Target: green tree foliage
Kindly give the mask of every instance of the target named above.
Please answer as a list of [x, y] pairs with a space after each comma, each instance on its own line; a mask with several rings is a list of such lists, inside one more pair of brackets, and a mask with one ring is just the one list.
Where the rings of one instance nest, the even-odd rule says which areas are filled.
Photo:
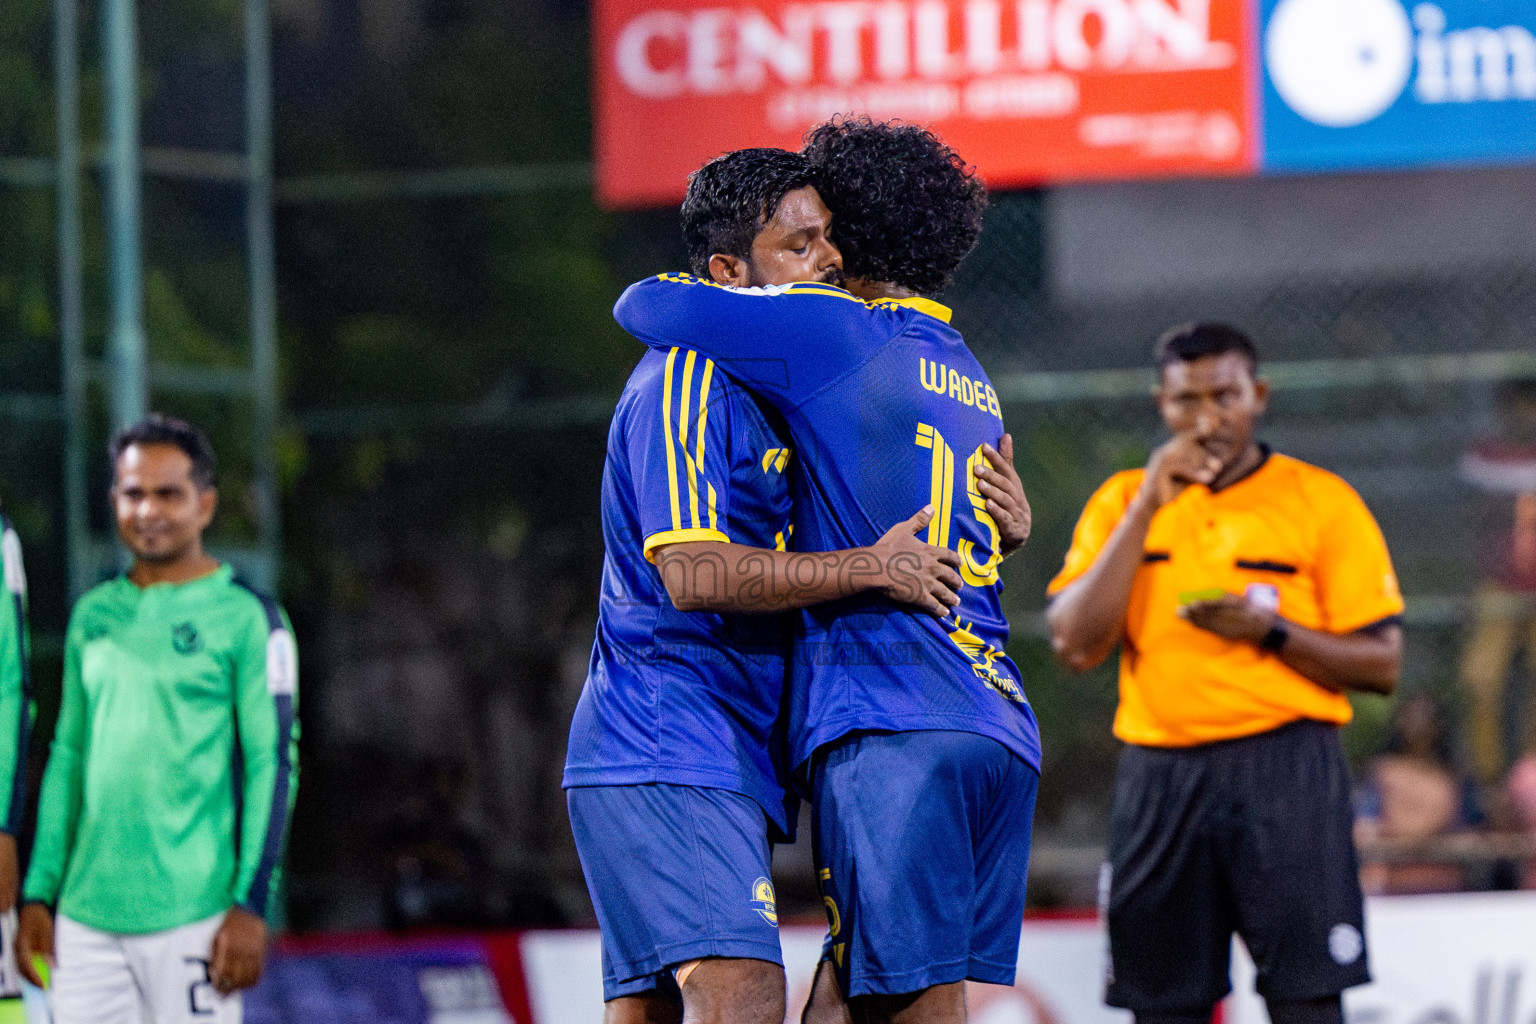
[[[401, 403], [473, 403], [497, 388], [528, 399], [617, 388], [638, 354], [608, 315], [618, 288], [602, 255], [613, 228], [578, 177], [571, 188], [500, 197], [397, 200], [285, 208], [282, 213], [285, 312], [302, 341], [296, 348], [295, 404]], [[430, 13], [398, 39], [368, 49], [361, 40], [291, 41], [286, 60], [305, 63], [325, 47], [336, 47], [337, 74], [303, 79], [319, 102], [281, 102], [278, 165], [285, 175], [387, 169], [412, 170], [587, 161], [589, 150], [584, 19], [578, 11], [552, 15], [532, 4], [465, 2], [422, 6]]]

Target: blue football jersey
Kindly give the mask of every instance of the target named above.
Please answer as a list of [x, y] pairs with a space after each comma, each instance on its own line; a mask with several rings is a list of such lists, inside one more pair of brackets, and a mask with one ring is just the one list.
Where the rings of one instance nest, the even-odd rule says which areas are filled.
[[1003, 743], [1039, 770], [1039, 731], [1015, 665], [1004, 652], [1009, 630], [1001, 610], [997, 529], [975, 480], [983, 443], [997, 445], [1004, 431], [997, 394], [940, 304], [924, 299], [861, 301], [842, 289], [820, 283], [732, 290], [685, 275], [667, 274], [636, 283], [618, 300], [614, 315], [625, 329], [654, 348], [686, 345], [714, 359], [738, 381], [769, 401], [785, 416], [799, 465], [794, 503], [797, 549], [816, 552], [868, 545], [928, 503], [936, 509], [925, 540], [960, 553], [964, 582], [959, 606], [943, 621], [870, 593], [807, 609], [793, 650], [790, 726], [793, 765], [802, 764], [816, 748], [855, 730], [959, 730], [980, 733]]
[[605, 551], [597, 630], [587, 678], [573, 718], [563, 781], [564, 787], [661, 782], [732, 790], [756, 800], [782, 832], [790, 828], [785, 800], [785, 729], [781, 715], [791, 618], [786, 615], [726, 615], [676, 610], [651, 559], [662, 544], [707, 540], [784, 550], [791, 527], [787, 471], [793, 457], [779, 415], [731, 381], [711, 359], [689, 349], [647, 352], [634, 371], [620, 398], [609, 432], [602, 488], [601, 516]]

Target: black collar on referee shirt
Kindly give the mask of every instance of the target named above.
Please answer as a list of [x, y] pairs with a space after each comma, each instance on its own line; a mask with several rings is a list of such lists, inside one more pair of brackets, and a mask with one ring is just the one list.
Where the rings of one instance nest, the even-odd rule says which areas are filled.
[[1273, 453], [1271, 447], [1263, 442], [1259, 442], [1257, 446], [1260, 452], [1260, 459], [1256, 464], [1240, 476], [1219, 488], [1211, 488], [1212, 493], [1226, 490], [1251, 477], [1265, 466]]

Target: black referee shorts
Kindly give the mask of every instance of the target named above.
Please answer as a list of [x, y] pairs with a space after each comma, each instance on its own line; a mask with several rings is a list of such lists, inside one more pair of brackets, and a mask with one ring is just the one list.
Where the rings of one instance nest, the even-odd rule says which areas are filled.
[[1325, 998], [1370, 981], [1363, 935], [1363, 902], [1353, 841], [1349, 775], [1335, 726], [1305, 719], [1259, 735], [1187, 748], [1126, 747], [1120, 760], [1110, 827], [1108, 875], [1100, 889], [1111, 943], [1107, 1003], [1146, 1015], [1206, 1015], [1229, 990], [1229, 953], [1232, 933], [1240, 934], [1257, 964], [1257, 991], [1268, 1000], [1286, 1002]]

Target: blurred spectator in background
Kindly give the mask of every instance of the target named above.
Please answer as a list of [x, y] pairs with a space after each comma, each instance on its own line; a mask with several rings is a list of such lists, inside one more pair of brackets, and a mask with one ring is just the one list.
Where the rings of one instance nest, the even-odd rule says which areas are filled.
[[[1531, 748], [1514, 766], [1506, 783], [1505, 792], [1506, 805], [1516, 825], [1529, 834], [1536, 835], [1536, 748]], [[1527, 889], [1536, 889], [1536, 856], [1524, 863], [1521, 887]]]
[[481, 840], [462, 824], [468, 777], [463, 763], [453, 758], [435, 758], [423, 763], [415, 787], [380, 833], [378, 843], [383, 860], [387, 925], [393, 929], [422, 926], [483, 927], [490, 923], [486, 902], [491, 873]]
[[1500, 436], [1480, 442], [1464, 455], [1460, 469], [1465, 480], [1489, 494], [1512, 497], [1512, 522], [1500, 515], [1500, 527], [1485, 555], [1485, 579], [1477, 595], [1471, 634], [1463, 655], [1459, 679], [1470, 700], [1470, 745], [1474, 768], [1480, 781], [1490, 784], [1500, 778], [1506, 765], [1506, 685], [1517, 656], [1523, 651], [1523, 676], [1527, 684], [1522, 699], [1524, 748], [1536, 748], [1536, 715], [1531, 707], [1530, 675], [1536, 668], [1536, 379], [1520, 379], [1502, 383], [1496, 397]]
[[1410, 844], [1460, 832], [1483, 824], [1475, 786], [1455, 765], [1448, 710], [1438, 700], [1421, 691], [1402, 701], [1395, 713], [1392, 732], [1383, 753], [1375, 758], [1358, 790], [1355, 838], [1366, 858], [1362, 870], [1362, 886], [1368, 894], [1455, 891], [1464, 888], [1464, 870], [1460, 865], [1441, 863], [1387, 863], [1370, 861], [1371, 848], [1379, 849], [1385, 844]]

